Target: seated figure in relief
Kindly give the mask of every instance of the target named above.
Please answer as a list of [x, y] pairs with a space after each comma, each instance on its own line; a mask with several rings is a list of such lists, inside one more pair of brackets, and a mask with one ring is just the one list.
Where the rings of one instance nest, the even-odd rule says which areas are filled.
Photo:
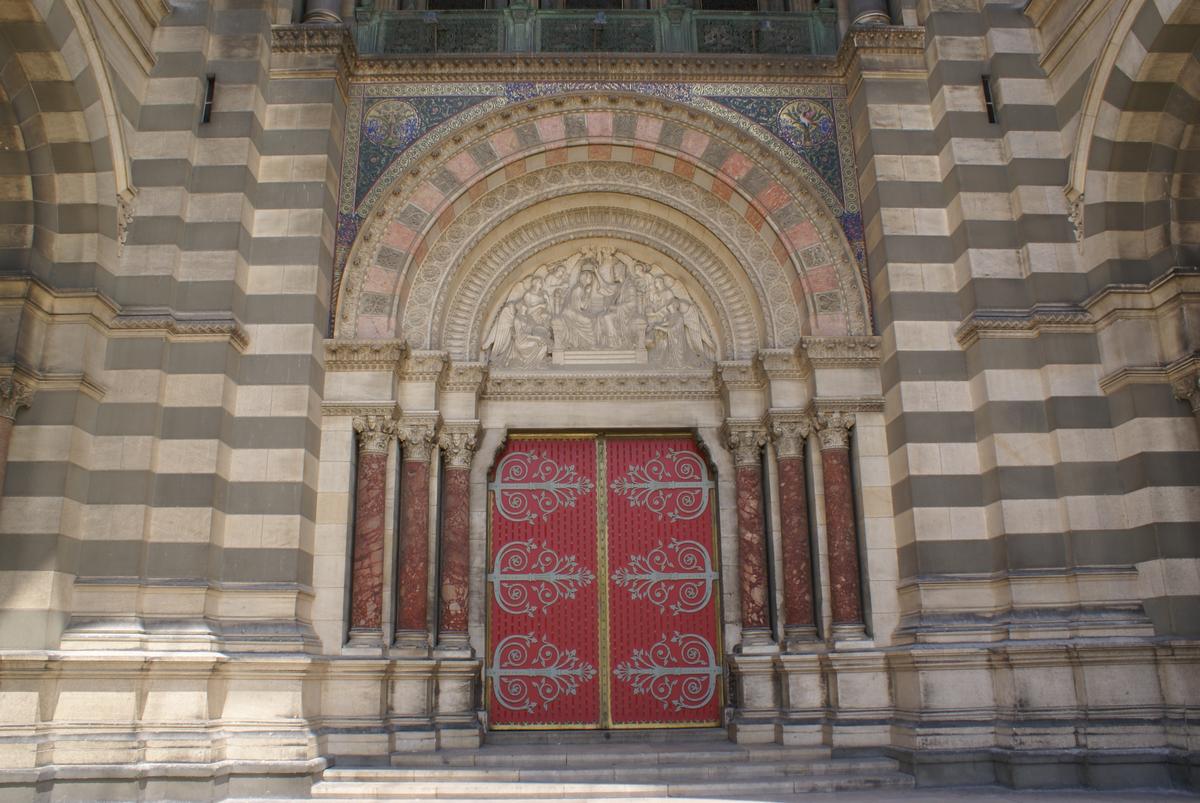
[[586, 248], [559, 262], [542, 265], [513, 287], [481, 345], [494, 365], [505, 367], [534, 367], [546, 361], [552, 352], [589, 351], [635, 352], [645, 348], [650, 363], [663, 367], [683, 368], [702, 367], [715, 358], [715, 343], [707, 324], [684, 285], [656, 264], [647, 265], [613, 248]]

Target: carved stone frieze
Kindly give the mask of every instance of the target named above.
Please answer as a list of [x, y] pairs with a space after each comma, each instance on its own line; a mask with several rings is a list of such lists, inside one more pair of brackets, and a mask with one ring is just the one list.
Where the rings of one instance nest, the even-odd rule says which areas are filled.
[[457, 421], [444, 423], [439, 436], [438, 443], [441, 451], [445, 458], [447, 468], [470, 469], [477, 442], [479, 431], [479, 421]]
[[237, 348], [244, 351], [249, 346], [249, 336], [240, 323], [231, 317], [203, 318], [193, 318], [157, 310], [135, 311], [123, 311], [107, 324], [114, 333], [127, 332], [160, 332], [168, 338], [173, 340], [196, 339], [200, 340], [227, 339]]
[[826, 412], [871, 413], [882, 413], [885, 408], [885, 399], [881, 396], [861, 396], [859, 397], [822, 397], [812, 400], [811, 407], [813, 413]]
[[815, 422], [822, 450], [849, 448], [850, 429], [855, 425], [855, 417], [853, 413], [838, 411], [817, 412]]
[[692, 368], [707, 365], [716, 357], [714, 336], [698, 305], [682, 281], [656, 264], [646, 264], [616, 248], [585, 248], [564, 259], [544, 264], [516, 284], [494, 317], [481, 347], [497, 367], [532, 368], [551, 364], [604, 363], [646, 364], [655, 368]]
[[813, 368], [853, 368], [877, 366], [881, 360], [881, 338], [877, 336], [845, 337], [802, 337], [799, 348], [805, 359]]
[[710, 370], [682, 373], [630, 373], [626, 374], [604, 373], [553, 373], [549, 372], [529, 374], [494, 373], [489, 376], [482, 396], [489, 400], [560, 400], [565, 401], [650, 399], [711, 400], [719, 397], [718, 383]]
[[395, 339], [385, 340], [346, 340], [330, 339], [325, 341], [325, 368], [329, 371], [370, 371], [397, 370], [408, 351], [407, 345], [404, 341]]
[[397, 435], [403, 444], [403, 461], [428, 462], [431, 456], [440, 418], [438, 412], [405, 414], [396, 426]]
[[798, 410], [783, 410], [773, 409], [769, 411], [770, 433], [777, 455], [781, 458], [800, 457], [804, 455], [805, 442], [810, 435], [813, 427], [812, 418], [808, 413]]
[[372, 415], [354, 417], [353, 424], [354, 429], [358, 435], [358, 446], [361, 451], [373, 453], [387, 453], [391, 441], [396, 435], [396, 422], [390, 416]]
[[763, 421], [758, 419], [728, 419], [724, 426], [725, 441], [733, 457], [735, 466], [760, 465], [762, 447], [767, 443], [768, 431]]
[[969, 317], [956, 329], [956, 339], [963, 348], [967, 348], [983, 337], [1035, 337], [1041, 332], [1090, 332], [1094, 327], [1094, 318], [1085, 308], [1069, 305], [1037, 305], [1026, 309], [1002, 310], [979, 310]]
[[400, 408], [393, 403], [349, 402], [334, 402], [326, 401], [321, 404], [322, 415], [332, 417], [354, 417], [363, 418], [372, 416], [386, 417], [396, 421], [400, 416]]
[[35, 392], [34, 386], [17, 377], [7, 376], [0, 379], [0, 417], [14, 420], [19, 409], [30, 406]]

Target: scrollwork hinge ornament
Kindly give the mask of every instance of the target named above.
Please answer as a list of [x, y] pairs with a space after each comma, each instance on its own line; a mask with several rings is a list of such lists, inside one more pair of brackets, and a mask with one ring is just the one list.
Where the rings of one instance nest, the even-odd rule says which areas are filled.
[[0, 379], [0, 417], [14, 420], [19, 409], [30, 406], [35, 390], [32, 385], [10, 376]]
[[855, 417], [853, 413], [839, 412], [819, 412], [816, 416], [816, 426], [822, 450], [837, 449], [844, 449], [849, 447], [850, 430], [855, 424]]
[[617, 664], [613, 672], [616, 679], [630, 684], [635, 695], [649, 695], [662, 704], [663, 708], [677, 711], [702, 708], [712, 700], [721, 676], [721, 669], [716, 660], [714, 649], [707, 639], [699, 635], [675, 633], [669, 638], [665, 636], [647, 649], [634, 649], [630, 659]]
[[[709, 493], [714, 486], [703, 459], [693, 451], [671, 449], [664, 455], [660, 453], [643, 465], [632, 465], [627, 474], [613, 481], [609, 486], [616, 496], [626, 496], [632, 508], [642, 508], [662, 519], [665, 515], [671, 522], [693, 520], [707, 510]], [[666, 509], [673, 504], [673, 510]]]

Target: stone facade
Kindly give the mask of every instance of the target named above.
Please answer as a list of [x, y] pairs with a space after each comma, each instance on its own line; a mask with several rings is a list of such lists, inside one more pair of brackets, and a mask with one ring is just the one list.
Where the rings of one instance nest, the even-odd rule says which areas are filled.
[[[479, 744], [486, 736], [488, 478], [509, 433], [664, 431], [694, 435], [714, 476], [729, 739], [874, 751], [894, 756], [922, 783], [1197, 785], [1200, 654], [1200, 9], [1184, 0], [1034, 0], [1027, 4], [923, 0], [875, 1], [843, 2], [837, 53], [801, 55], [754, 33], [748, 56], [707, 53], [677, 21], [703, 26], [698, 10], [661, 3], [661, 54], [539, 54], [531, 40], [505, 40], [505, 54], [373, 54], [394, 3], [270, 0], [7, 0], [0, 10], [0, 791], [20, 797], [36, 785], [79, 798], [303, 794], [327, 765]], [[603, 15], [585, 33], [603, 50]]]

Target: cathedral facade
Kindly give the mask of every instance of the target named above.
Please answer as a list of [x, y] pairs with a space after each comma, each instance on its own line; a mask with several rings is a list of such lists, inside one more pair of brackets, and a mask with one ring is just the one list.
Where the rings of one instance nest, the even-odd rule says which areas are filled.
[[0, 794], [23, 798], [306, 794], [327, 768], [480, 748], [502, 731], [720, 730], [730, 742], [890, 757], [919, 784], [1200, 785], [1200, 6], [1190, 0], [711, 0], [4, 0], [0, 12]]

